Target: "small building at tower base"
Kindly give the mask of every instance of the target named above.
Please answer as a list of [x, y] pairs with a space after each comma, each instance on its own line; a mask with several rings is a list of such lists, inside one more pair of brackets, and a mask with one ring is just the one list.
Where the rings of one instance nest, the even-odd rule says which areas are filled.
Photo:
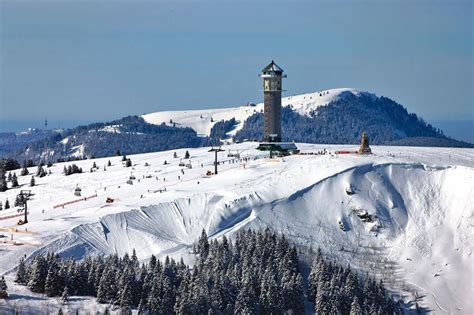
[[297, 154], [300, 152], [294, 142], [261, 142], [257, 148], [257, 150], [264, 151], [270, 151], [271, 156], [274, 151], [277, 155], [284, 155]]

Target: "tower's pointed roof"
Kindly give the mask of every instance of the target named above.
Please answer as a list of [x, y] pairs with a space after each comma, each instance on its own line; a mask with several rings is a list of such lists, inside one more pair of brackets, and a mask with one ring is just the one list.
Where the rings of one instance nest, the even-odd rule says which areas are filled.
[[280, 73], [280, 75], [283, 71], [283, 69], [281, 68], [272, 60], [270, 64], [265, 67], [262, 71], [263, 72], [273, 72]]

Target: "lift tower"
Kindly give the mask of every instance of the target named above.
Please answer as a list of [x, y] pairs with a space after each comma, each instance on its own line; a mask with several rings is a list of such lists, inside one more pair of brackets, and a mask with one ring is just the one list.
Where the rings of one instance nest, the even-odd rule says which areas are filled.
[[218, 163], [217, 156], [218, 152], [222, 152], [225, 150], [223, 150], [219, 147], [220, 148], [216, 148], [212, 147], [208, 152], [215, 152], [215, 162], [214, 160], [215, 172], [214, 172], [217, 176], [218, 172], [218, 166], [217, 168]]

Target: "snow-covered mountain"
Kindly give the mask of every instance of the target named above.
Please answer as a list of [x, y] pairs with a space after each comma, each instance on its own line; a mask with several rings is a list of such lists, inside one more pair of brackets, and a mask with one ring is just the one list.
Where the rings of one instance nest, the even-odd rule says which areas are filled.
[[[140, 116], [129, 116], [109, 122], [95, 123], [62, 131], [50, 132], [49, 136], [26, 142], [16, 142], [0, 151], [0, 156], [14, 158], [18, 160], [50, 161], [109, 156], [118, 151], [127, 154], [135, 154], [180, 148], [206, 146], [211, 144], [228, 143], [250, 140], [261, 141], [263, 132], [263, 104], [250, 103], [239, 107], [212, 109], [157, 112]], [[341, 88], [285, 97], [282, 101], [282, 120], [283, 140], [310, 143], [341, 144], [354, 144], [359, 142], [363, 131], [368, 132], [371, 143], [377, 144], [396, 145], [453, 147], [472, 147], [472, 144], [454, 140], [443, 135], [442, 131], [426, 123], [414, 113], [409, 113], [403, 106], [388, 98], [348, 88]], [[0, 133], [0, 144], [3, 137]]]
[[[192, 264], [190, 250], [203, 228], [211, 237], [232, 236], [241, 229], [271, 227], [301, 246], [321, 247], [325, 255], [363, 271], [367, 270], [384, 280], [389, 288], [403, 293], [406, 300], [413, 299], [415, 294], [423, 296], [422, 305], [438, 312], [469, 314], [473, 307], [470, 296], [472, 284], [472, 245], [470, 241], [473, 217], [474, 153], [473, 149], [421, 148], [373, 146], [374, 155], [366, 156], [328, 154], [324, 155], [305, 154], [319, 152], [326, 148], [331, 154], [338, 150], [354, 150], [356, 146], [333, 146], [298, 144], [303, 154], [269, 160], [265, 154], [254, 149], [258, 143], [247, 142], [223, 146], [226, 152], [220, 154], [219, 175], [205, 176], [206, 172], [213, 169], [213, 155], [205, 148], [188, 149], [191, 155], [189, 160], [183, 158], [186, 150], [169, 151], [129, 156], [133, 165], [130, 169], [122, 166], [121, 156], [73, 162], [88, 171], [94, 162], [99, 167], [91, 172], [66, 176], [61, 172], [67, 163], [59, 163], [50, 168], [51, 175], [36, 179], [36, 186], [29, 188], [30, 176], [18, 178], [22, 189], [31, 189], [33, 195], [29, 203], [30, 215], [28, 225], [11, 230], [19, 217], [7, 218], [18, 214], [16, 208], [0, 211], [0, 233], [7, 237], [0, 240], [0, 273], [6, 272], [13, 292], [25, 296], [16, 301], [25, 304], [39, 305], [45, 301], [28, 298], [33, 295], [14, 285], [8, 273], [16, 264], [21, 254], [31, 255], [52, 251], [79, 259], [87, 253], [107, 254], [114, 253], [123, 254], [136, 249], [139, 259], [146, 260], [152, 255], [182, 257]], [[0, 195], [1, 202], [8, 198], [12, 204], [20, 189], [10, 189]], [[10, 241], [1, 244], [2, 240], [12, 237], [17, 245], [12, 247]], [[81, 198], [74, 195], [75, 187], [81, 187]], [[191, 168], [180, 166], [180, 162], [190, 164]], [[113, 203], [105, 203], [108, 197], [113, 199]], [[133, 176], [132, 185], [126, 182]], [[240, 158], [227, 156], [239, 154]]]
[[[255, 103], [249, 103], [242, 106], [237, 107], [214, 109], [175, 111], [166, 111], [151, 113], [142, 116], [148, 123], [160, 125], [164, 123], [171, 126], [184, 127], [188, 127], [194, 129], [200, 136], [210, 136], [212, 127], [219, 121], [227, 121], [233, 118], [238, 122], [228, 135], [233, 135], [243, 127], [245, 120], [255, 113], [263, 112], [263, 103], [253, 104]], [[291, 105], [294, 110], [301, 115], [310, 115], [318, 108], [326, 105], [334, 101], [349, 95], [370, 94], [350, 88], [339, 88], [291, 96], [282, 98], [282, 107]]]

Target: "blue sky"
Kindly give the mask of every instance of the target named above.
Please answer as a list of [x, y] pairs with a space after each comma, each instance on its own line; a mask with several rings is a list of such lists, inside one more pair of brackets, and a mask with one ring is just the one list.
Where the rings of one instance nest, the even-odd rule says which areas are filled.
[[176, 1], [0, 1], [0, 129], [20, 123], [41, 123], [46, 115], [52, 126], [107, 120], [125, 116], [163, 110], [222, 107], [239, 105], [249, 101], [259, 102], [262, 98], [258, 72], [273, 58], [289, 75], [284, 84], [288, 95], [336, 87], [354, 87], [392, 98], [429, 121], [473, 120], [473, 10], [471, 1]]

